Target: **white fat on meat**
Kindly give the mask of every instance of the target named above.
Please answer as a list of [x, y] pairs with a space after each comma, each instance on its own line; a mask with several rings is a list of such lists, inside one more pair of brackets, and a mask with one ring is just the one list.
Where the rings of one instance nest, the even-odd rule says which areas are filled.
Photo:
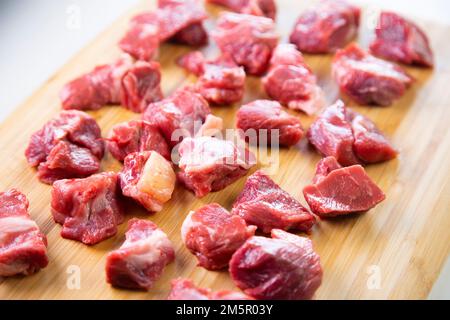
[[223, 130], [223, 119], [219, 117], [209, 114], [206, 118], [204, 123], [196, 134], [196, 137], [207, 136], [214, 136]]
[[32, 220], [25, 217], [15, 216], [17, 217], [6, 217], [0, 219], [0, 244], [4, 242], [7, 238], [14, 235], [28, 232], [38, 230], [37, 224]]

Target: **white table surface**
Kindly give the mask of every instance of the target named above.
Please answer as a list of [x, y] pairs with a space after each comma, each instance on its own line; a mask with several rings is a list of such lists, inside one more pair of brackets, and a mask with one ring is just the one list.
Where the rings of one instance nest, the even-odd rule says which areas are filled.
[[[126, 10], [136, 4], [140, 0], [39, 0], [0, 0], [0, 39], [1, 43], [0, 56], [0, 122], [4, 119], [13, 109], [36, 90], [70, 58], [74, 55], [99, 33], [106, 28]], [[446, 0], [352, 0], [356, 3], [362, 3], [397, 11], [410, 16], [450, 25], [450, 1]], [[450, 299], [450, 258], [444, 268], [429, 297], [431, 299]]]

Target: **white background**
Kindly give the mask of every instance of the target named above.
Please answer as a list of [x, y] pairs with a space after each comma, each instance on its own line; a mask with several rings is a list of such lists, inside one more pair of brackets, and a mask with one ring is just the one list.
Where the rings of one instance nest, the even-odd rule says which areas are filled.
[[[106, 28], [125, 11], [136, 4], [137, 0], [0, 0], [0, 121], [4, 119], [9, 113], [61, 67], [70, 57], [74, 55], [100, 32]], [[450, 1], [446, 0], [353, 0], [353, 2], [367, 3], [401, 12], [406, 15], [450, 25]], [[435, 299], [450, 299], [450, 259], [444, 269], [430, 296]], [[69, 16], [72, 10], [80, 9], [80, 29], [67, 27]]]

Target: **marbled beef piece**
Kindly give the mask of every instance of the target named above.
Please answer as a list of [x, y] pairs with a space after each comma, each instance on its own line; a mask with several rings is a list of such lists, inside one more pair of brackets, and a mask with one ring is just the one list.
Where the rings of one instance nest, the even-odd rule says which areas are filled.
[[433, 67], [434, 63], [434, 55], [431, 49], [429, 41], [424, 31], [411, 21], [395, 13], [383, 11], [380, 15], [378, 25], [375, 31], [376, 37], [370, 46], [371, 53], [377, 56], [405, 64], [416, 65], [427, 67]]
[[231, 213], [241, 217], [250, 225], [256, 225], [263, 233], [270, 233], [272, 229], [278, 229], [304, 231], [309, 231], [315, 223], [315, 217], [293, 197], [287, 192], [280, 188], [271, 178], [261, 171], [257, 171], [248, 178], [243, 190], [234, 203]]
[[45, 124], [42, 129], [36, 132], [31, 136], [30, 141], [25, 153], [29, 165], [33, 167], [38, 167], [38, 177], [42, 182], [50, 184], [57, 180], [65, 178], [86, 177], [98, 171], [100, 167], [100, 161], [104, 154], [104, 144], [101, 138], [100, 128], [94, 118], [85, 113], [80, 111], [73, 110], [71, 111], [63, 111], [56, 117]]
[[208, 102], [199, 94], [189, 87], [184, 87], [176, 91], [169, 97], [159, 102], [153, 103], [149, 105], [143, 115], [143, 119], [158, 129], [164, 136], [168, 145], [172, 148], [180, 142], [186, 137], [193, 137], [201, 128], [207, 117], [211, 112]]
[[107, 146], [109, 151], [117, 160], [122, 161], [129, 153], [144, 151], [155, 151], [167, 159], [170, 160], [170, 149], [160, 131], [148, 122], [141, 120], [133, 120], [127, 122], [119, 123], [112, 128], [107, 139]]
[[216, 203], [212, 203], [204, 206], [195, 211], [190, 212], [184, 221], [181, 230], [182, 238], [185, 245], [198, 259], [199, 265], [209, 270], [218, 270], [227, 267], [232, 255], [249, 237], [253, 236], [256, 229], [256, 226], [247, 226], [245, 220], [238, 216], [232, 214]]
[[247, 148], [240, 148], [232, 141], [221, 140], [213, 137], [196, 137], [194, 138], [185, 138], [179, 146], [179, 154], [180, 154], [178, 178], [186, 187], [194, 192], [197, 197], [201, 198], [209, 193], [221, 190], [234, 182], [246, 174], [256, 163], [255, 157]]
[[174, 260], [175, 254], [172, 244], [165, 233], [152, 222], [134, 218], [129, 221], [127, 231], [125, 235], [126, 239], [119, 249], [113, 251], [108, 254], [106, 262], [106, 270], [107, 282], [116, 287], [129, 289], [148, 290], [152, 287], [154, 283], [162, 274], [166, 266]]
[[414, 80], [408, 73], [398, 66], [391, 63], [375, 57], [366, 52], [356, 44], [352, 44], [346, 48], [338, 51], [333, 59], [332, 68], [333, 76], [343, 93], [347, 94], [351, 98], [361, 105], [374, 105], [389, 106], [396, 100], [403, 96]]
[[279, 44], [275, 49], [271, 59], [269, 72], [263, 79], [263, 83], [265, 91], [270, 97], [291, 109], [302, 111], [309, 115], [313, 114], [323, 106], [325, 102], [323, 91], [317, 84], [317, 78], [306, 64], [301, 53], [292, 44]]
[[311, 241], [307, 238], [294, 235], [274, 228], [271, 233], [272, 238], [255, 236], [246, 241], [234, 254], [230, 262], [230, 273], [234, 283], [248, 295], [256, 299], [269, 300], [290, 300], [311, 299], [322, 282], [322, 270], [319, 256], [314, 252]]
[[327, 53], [332, 52], [346, 45], [357, 36], [360, 20], [361, 9], [342, 0], [322, 0], [316, 5], [304, 11], [298, 19], [290, 37], [290, 42], [296, 45], [300, 51], [307, 53]]
[[254, 15], [259, 16], [264, 16], [275, 20], [277, 9], [276, 5], [275, 0], [208, 0], [208, 2], [220, 5], [238, 13], [242, 13]]
[[309, 128], [307, 135], [310, 142], [319, 152], [325, 156], [334, 156], [341, 165], [346, 166], [362, 163], [369, 164], [390, 160], [396, 157], [397, 152], [390, 143], [371, 120], [364, 116], [346, 107], [343, 102], [339, 100], [324, 111]]
[[195, 286], [191, 280], [179, 278], [171, 281], [171, 291], [166, 300], [253, 300], [253, 298], [239, 292], [224, 290], [214, 292], [209, 289], [199, 287]]
[[273, 19], [245, 14], [227, 13], [222, 13], [218, 20], [216, 29], [212, 32], [212, 36], [223, 54], [230, 55], [237, 65], [244, 67], [247, 74], [256, 76], [261, 75], [267, 70], [272, 53], [278, 42], [279, 37], [275, 29], [275, 24]]
[[[296, 145], [304, 135], [304, 131], [299, 119], [283, 111], [282, 107], [278, 102], [269, 100], [256, 100], [241, 107], [236, 114], [236, 127], [242, 130], [246, 140], [251, 143], [266, 144], [269, 146], [277, 140], [280, 146], [289, 146]], [[275, 141], [271, 140], [275, 137]]]
[[117, 174], [113, 172], [104, 172], [82, 179], [73, 179], [59, 180], [54, 183], [51, 194], [52, 198], [51, 203], [52, 214], [55, 221], [62, 225], [61, 236], [68, 239], [76, 240], [88, 245], [93, 245], [115, 235], [117, 231], [117, 225], [121, 224], [124, 220], [124, 214], [120, 202], [120, 190], [117, 182]]
[[134, 112], [142, 112], [149, 103], [161, 100], [163, 96], [160, 86], [161, 76], [159, 63], [153, 62], [138, 61], [134, 62], [130, 56], [125, 55], [113, 64], [98, 66], [93, 70], [79, 77], [65, 85], [60, 94], [60, 98], [64, 109], [90, 110], [96, 110], [106, 105], [115, 104], [120, 104]]
[[200, 51], [194, 51], [183, 56], [178, 59], [178, 64], [187, 70], [199, 76], [198, 82], [195, 85], [195, 90], [203, 96], [206, 100], [212, 104], [221, 105], [231, 104], [242, 100], [244, 94], [246, 74], [243, 68], [236, 65], [234, 61], [230, 57], [225, 55], [213, 60], [207, 60]]
[[28, 211], [29, 203], [25, 195], [15, 189], [11, 189], [0, 193], [0, 277], [6, 277], [18, 275], [29, 275], [34, 273], [47, 266], [48, 262], [47, 251], [47, 237], [40, 231], [36, 222], [32, 220]]
[[149, 212], [156, 212], [162, 210], [163, 204], [170, 200], [175, 187], [176, 176], [171, 163], [155, 151], [145, 151], [132, 153], [126, 156], [124, 160], [124, 166], [121, 172], [118, 174], [123, 195], [130, 197], [137, 201], [146, 208]]
[[312, 185], [306, 186], [303, 190], [304, 196], [312, 211], [319, 216], [325, 218], [364, 212], [369, 210], [385, 199], [384, 193], [372, 180], [367, 174], [362, 166], [358, 165], [343, 168], [337, 167], [337, 161], [327, 158], [318, 164], [316, 175]]

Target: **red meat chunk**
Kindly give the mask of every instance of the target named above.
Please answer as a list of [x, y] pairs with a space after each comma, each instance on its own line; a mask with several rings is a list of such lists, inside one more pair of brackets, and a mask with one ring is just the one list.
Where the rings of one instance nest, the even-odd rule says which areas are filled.
[[266, 92], [271, 98], [292, 109], [302, 111], [310, 115], [314, 113], [324, 105], [324, 96], [321, 88], [317, 85], [317, 81], [316, 77], [304, 61], [301, 53], [291, 44], [280, 44], [275, 49], [270, 64], [270, 68], [268, 73], [263, 79], [263, 84]]
[[234, 182], [246, 174], [256, 163], [255, 156], [247, 149], [239, 148], [231, 141], [222, 140], [210, 137], [185, 138], [180, 145], [179, 150], [180, 157], [178, 178], [186, 187], [194, 192], [197, 197], [202, 197], [209, 193], [221, 190]]
[[300, 51], [310, 53], [329, 53], [348, 44], [357, 35], [360, 21], [360, 8], [353, 6], [342, 0], [323, 0], [300, 15], [290, 37], [290, 42], [296, 45]]
[[100, 167], [100, 161], [104, 154], [104, 144], [101, 138], [100, 128], [94, 119], [86, 113], [79, 111], [73, 110], [71, 111], [63, 111], [55, 118], [46, 123], [43, 128], [36, 132], [31, 136], [29, 144], [25, 152], [25, 155], [30, 166], [34, 167], [38, 167], [38, 177], [42, 182], [50, 184], [57, 180], [65, 178], [86, 177], [98, 171]]
[[[291, 146], [297, 144], [303, 136], [304, 132], [299, 119], [282, 110], [282, 106], [277, 101], [263, 100], [257, 100], [248, 104], [242, 106], [238, 111], [236, 116], [237, 118], [236, 124], [237, 128], [243, 130], [246, 140], [252, 144], [257, 143], [270, 145], [277, 142], [282, 146]], [[272, 140], [273, 137], [276, 141]]]
[[235, 284], [247, 294], [255, 299], [272, 300], [290, 300], [311, 299], [322, 281], [322, 270], [319, 256], [314, 252], [311, 241], [307, 238], [294, 235], [274, 228], [271, 233], [272, 238], [268, 238], [257, 236], [251, 238], [233, 254], [230, 264], [230, 273]]
[[172, 280], [172, 288], [167, 300], [253, 300], [252, 298], [244, 294], [237, 292], [226, 290], [219, 291], [217, 292], [213, 292], [209, 289], [196, 287], [191, 280], [183, 279], [178, 279]]
[[343, 102], [339, 100], [333, 105], [327, 108], [317, 119], [311, 126], [307, 133], [309, 141], [319, 152], [325, 156], [334, 156], [341, 165], [346, 166], [362, 163], [375, 163], [390, 160], [396, 157], [397, 153], [390, 143], [371, 120], [356, 112], [346, 107]]
[[259, 16], [264, 16], [275, 20], [277, 10], [275, 0], [208, 0], [208, 2], [220, 5], [226, 7], [235, 12], [249, 14]]
[[393, 12], [382, 12], [379, 19], [378, 25], [375, 32], [376, 36], [370, 47], [371, 53], [377, 56], [402, 63], [418, 65], [428, 67], [433, 67], [434, 63], [434, 56], [430, 46], [429, 41], [425, 33], [417, 25]]
[[149, 212], [156, 212], [162, 210], [163, 204], [171, 199], [172, 194], [175, 187], [176, 176], [171, 163], [155, 151], [134, 152], [126, 156], [124, 162], [124, 166], [122, 170], [119, 174], [120, 183], [123, 195], [133, 198], [145, 207]]
[[324, 158], [317, 164], [316, 169], [316, 173], [313, 179], [313, 184], [316, 184], [320, 182], [327, 177], [329, 173], [335, 170], [342, 168], [342, 167], [338, 162], [333, 156], [328, 157]]
[[362, 166], [356, 165], [344, 168], [337, 167], [335, 163], [323, 170], [324, 163], [318, 165], [316, 176], [314, 179], [315, 183], [307, 186], [303, 190], [303, 194], [311, 209], [315, 214], [325, 218], [363, 212], [368, 211], [386, 198], [382, 191], [369, 177]]
[[209, 270], [217, 270], [227, 267], [233, 253], [249, 238], [255, 234], [256, 226], [247, 226], [245, 220], [238, 216], [232, 214], [218, 204], [214, 203], [205, 206], [195, 211], [191, 211], [186, 218], [183, 223], [181, 231], [183, 241], [192, 254], [196, 256], [199, 262], [199, 265]]
[[358, 103], [365, 105], [377, 105], [386, 106], [391, 105], [393, 101], [401, 97], [414, 80], [400, 67], [391, 63], [377, 58], [367, 53], [356, 44], [352, 44], [345, 49], [338, 51], [333, 60], [332, 69], [333, 75], [341, 90]]
[[143, 115], [143, 119], [147, 121], [160, 130], [170, 147], [174, 147], [185, 137], [193, 137], [200, 129], [206, 118], [211, 112], [208, 102], [199, 94], [188, 88], [183, 88], [178, 90], [170, 97], [161, 101], [149, 105]]
[[120, 248], [109, 253], [106, 262], [106, 270], [107, 282], [116, 287], [130, 289], [149, 290], [157, 279], [161, 276], [166, 266], [174, 260], [175, 254], [172, 244], [165, 233], [152, 222], [134, 218], [129, 221], [125, 241]]
[[272, 229], [296, 230], [301, 231], [309, 231], [315, 223], [315, 217], [288, 193], [279, 187], [271, 178], [261, 171], [257, 171], [248, 178], [243, 190], [236, 200], [233, 206], [232, 213], [238, 215], [244, 219], [248, 224], [257, 226], [263, 233], [270, 233]]
[[251, 75], [261, 75], [267, 70], [272, 53], [278, 42], [278, 35], [275, 29], [275, 24], [273, 19], [244, 14], [228, 13], [224, 13], [220, 15], [217, 24], [217, 28], [213, 31], [212, 35], [223, 54], [230, 55], [237, 64], [244, 67], [246, 72]]
[[48, 262], [47, 253], [47, 240], [45, 235], [41, 233], [37, 224], [31, 218], [28, 212], [29, 203], [25, 195], [15, 189], [11, 189], [0, 193], [0, 277], [7, 277], [17, 275], [29, 275], [34, 273], [47, 266]]
[[231, 104], [242, 100], [244, 94], [245, 80], [245, 72], [242, 67], [237, 66], [233, 60], [228, 56], [223, 56], [215, 60], [206, 60], [200, 51], [189, 53], [179, 59], [178, 64], [187, 70], [199, 76], [199, 80], [195, 86], [196, 91], [202, 95], [207, 101], [213, 104], [222, 105]]
[[127, 55], [112, 64], [99, 66], [90, 72], [77, 78], [65, 85], [60, 94], [60, 98], [64, 109], [95, 110], [109, 104], [120, 104], [134, 112], [142, 112], [148, 104], [162, 99], [162, 92], [160, 86], [161, 76], [159, 63], [140, 61], [135, 62]]
[[122, 161], [130, 153], [142, 151], [155, 151], [157, 152], [167, 159], [170, 159], [170, 150], [164, 138], [158, 129], [146, 121], [140, 120], [132, 120], [132, 121], [120, 123], [114, 126], [109, 134], [107, 141], [107, 146], [109, 151], [117, 160]]
[[117, 180], [117, 174], [113, 172], [106, 172], [93, 175], [87, 178], [79, 179], [58, 180], [53, 184], [51, 206], [53, 217], [56, 222], [62, 225], [61, 236], [68, 239], [76, 240], [88, 245], [92, 245], [102, 241], [116, 234], [118, 225], [122, 223], [124, 219], [124, 214], [121, 207], [119, 199], [119, 190]]

